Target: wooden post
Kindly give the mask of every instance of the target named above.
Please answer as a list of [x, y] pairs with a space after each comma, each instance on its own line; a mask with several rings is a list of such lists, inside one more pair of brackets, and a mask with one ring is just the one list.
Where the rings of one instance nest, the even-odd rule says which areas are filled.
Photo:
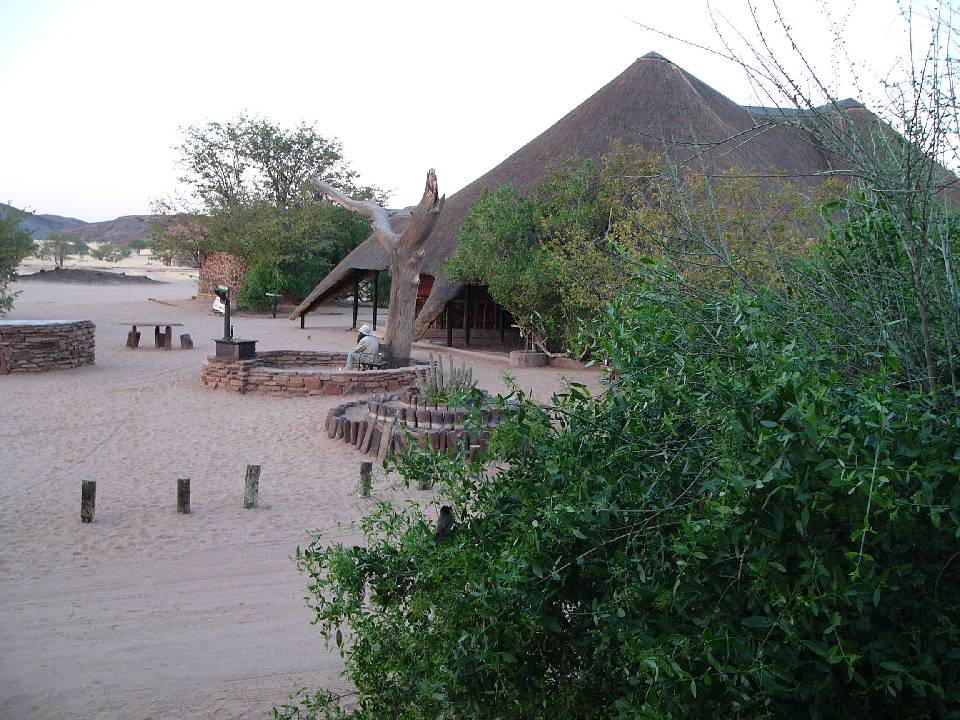
[[362, 461], [360, 464], [360, 475], [357, 493], [359, 497], [370, 497], [372, 484], [372, 469], [373, 465], [372, 461]]
[[177, 514], [190, 514], [190, 478], [178, 478], [177, 483]]
[[257, 506], [257, 502], [259, 486], [259, 480], [261, 468], [259, 465], [252, 465], [248, 464], [246, 468], [243, 507], [247, 509]]
[[448, 347], [453, 347], [453, 305], [452, 301], [449, 301], [446, 306], [446, 326], [447, 336], [446, 343]]
[[472, 315], [470, 307], [471, 298], [470, 297], [470, 289], [469, 285], [465, 285], [463, 295], [464, 299], [462, 325], [463, 329], [464, 345], [465, 347], [469, 345], [470, 341], [470, 324], [472, 320]]
[[82, 523], [92, 523], [94, 518], [95, 510], [96, 488], [96, 481], [82, 481], [81, 494], [81, 510], [80, 514]]
[[131, 331], [129, 331], [127, 339], [127, 347], [135, 349], [138, 348], [141, 334], [138, 330], [136, 325], [132, 325]]
[[360, 280], [361, 275], [359, 270], [354, 270], [353, 302], [353, 307], [352, 324], [351, 329], [356, 329], [358, 316], [359, 302]]
[[305, 329], [305, 313], [306, 315], [305, 311], [300, 317], [300, 325], [301, 329]]
[[154, 341], [155, 339], [155, 349], [161, 349], [163, 346], [163, 340], [160, 329], [160, 326], [155, 326]]
[[377, 327], [377, 319], [379, 295], [379, 279], [380, 271], [378, 270], [373, 272], [373, 285], [372, 298], [373, 302], [372, 315], [372, 329], [375, 331]]

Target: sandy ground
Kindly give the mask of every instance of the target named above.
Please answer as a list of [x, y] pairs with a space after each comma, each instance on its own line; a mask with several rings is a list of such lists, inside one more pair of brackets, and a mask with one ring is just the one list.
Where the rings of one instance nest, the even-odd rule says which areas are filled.
[[[70, 371], [0, 377], [0, 706], [0, 718], [261, 718], [298, 686], [344, 688], [339, 656], [323, 647], [304, 602], [305, 582], [289, 556], [308, 541], [305, 529], [321, 529], [327, 540], [356, 537], [350, 527], [366, 507], [354, 494], [360, 453], [320, 436], [317, 426], [336, 399], [241, 396], [205, 389], [199, 381], [200, 366], [222, 330], [222, 319], [189, 297], [196, 291], [189, 272], [162, 270], [139, 262], [166, 285], [108, 287], [25, 283], [10, 319], [92, 319], [97, 325], [97, 365]], [[354, 342], [346, 309], [330, 308], [308, 317], [306, 330], [284, 319], [237, 317], [237, 335], [259, 339], [259, 349], [349, 348]], [[196, 342], [196, 350], [155, 351], [147, 327], [139, 351], [124, 348], [128, 321], [181, 322]], [[520, 384], [544, 398], [563, 385], [559, 372], [538, 369], [516, 372]], [[259, 509], [240, 508], [245, 464], [262, 464]], [[478, 384], [494, 392], [502, 390], [502, 364], [470, 358]], [[80, 482], [97, 480], [97, 520], [88, 526], [79, 522]], [[175, 514], [176, 477], [192, 478], [192, 516]], [[408, 492], [389, 488], [389, 478], [377, 477], [374, 498]], [[595, 372], [566, 372], [570, 378], [595, 385]]]

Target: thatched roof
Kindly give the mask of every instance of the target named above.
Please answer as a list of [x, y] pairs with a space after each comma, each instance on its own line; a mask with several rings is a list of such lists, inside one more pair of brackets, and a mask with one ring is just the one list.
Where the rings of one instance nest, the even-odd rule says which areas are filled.
[[[653, 152], [681, 163], [700, 153], [710, 169], [777, 167], [789, 175], [809, 178], [829, 167], [823, 155], [789, 128], [759, 128], [763, 108], [743, 108], [656, 53], [649, 53], [533, 140], [479, 178], [448, 198], [442, 213], [426, 244], [422, 271], [435, 277], [432, 291], [417, 319], [417, 332], [421, 335], [462, 287], [448, 278], [441, 265], [456, 251], [460, 226], [485, 187], [493, 190], [507, 182], [523, 194], [529, 193], [544, 180], [548, 169], [571, 157], [597, 158], [608, 150], [611, 139], [645, 146]], [[352, 271], [388, 270], [388, 255], [373, 236], [369, 238], [333, 269], [291, 316], [292, 320], [309, 311], [325, 299], [343, 293], [352, 283]]]

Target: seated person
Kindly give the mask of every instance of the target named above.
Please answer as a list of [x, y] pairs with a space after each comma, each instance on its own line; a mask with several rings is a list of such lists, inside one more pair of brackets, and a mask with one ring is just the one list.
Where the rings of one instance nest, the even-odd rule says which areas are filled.
[[360, 335], [360, 339], [353, 351], [347, 354], [347, 359], [346, 370], [351, 370], [359, 360], [361, 354], [377, 355], [379, 352], [379, 342], [371, 333], [370, 325], [363, 324], [359, 330]]

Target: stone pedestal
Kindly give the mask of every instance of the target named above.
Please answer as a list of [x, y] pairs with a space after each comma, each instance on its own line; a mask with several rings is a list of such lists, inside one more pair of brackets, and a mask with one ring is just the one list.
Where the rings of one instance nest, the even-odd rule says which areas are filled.
[[215, 357], [233, 360], [244, 360], [256, 358], [256, 340], [237, 338], [229, 339], [215, 339], [216, 349]]

